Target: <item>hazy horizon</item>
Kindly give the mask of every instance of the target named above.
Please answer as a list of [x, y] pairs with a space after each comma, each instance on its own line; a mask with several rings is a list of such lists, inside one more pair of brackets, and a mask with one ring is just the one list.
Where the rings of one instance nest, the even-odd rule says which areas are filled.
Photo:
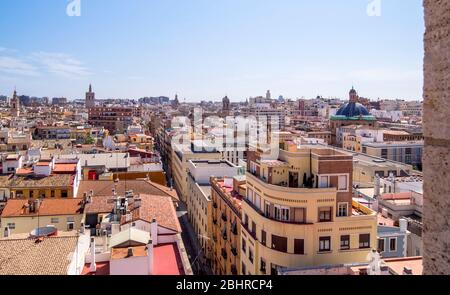
[[162, 96], [174, 97], [178, 93], [180, 101], [194, 102], [204, 100], [218, 101], [226, 95], [234, 102], [243, 101], [250, 97], [263, 96], [269, 88], [273, 98], [312, 98], [319, 96], [346, 99], [353, 84], [360, 96], [375, 100], [386, 99], [422, 100], [423, 70], [423, 37], [424, 29], [422, 1], [380, 0], [380, 16], [370, 16], [366, 9], [373, 0], [322, 0], [312, 1], [290, 0], [273, 1], [241, 0], [195, 0], [184, 2], [173, 0], [80, 0], [81, 16], [67, 16], [67, 7], [73, 0], [65, 1], [43, 0], [39, 1], [19, 0], [5, 0], [0, 2], [0, 94], [10, 97], [16, 86], [19, 95], [43, 97], [66, 97], [71, 100], [83, 98], [91, 82], [99, 99]]

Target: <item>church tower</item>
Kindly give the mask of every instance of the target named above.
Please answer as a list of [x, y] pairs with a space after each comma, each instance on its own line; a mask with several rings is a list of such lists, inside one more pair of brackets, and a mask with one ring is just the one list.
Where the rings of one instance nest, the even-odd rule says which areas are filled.
[[95, 94], [92, 90], [92, 87], [90, 83], [89, 87], [89, 91], [86, 93], [85, 106], [87, 108], [91, 108], [95, 107]]
[[20, 101], [17, 95], [17, 93], [15, 89], [13, 95], [13, 96], [10, 102], [11, 108], [11, 112], [12, 116], [19, 117], [20, 113]]
[[223, 102], [223, 106], [222, 108], [224, 112], [229, 112], [230, 110], [230, 101], [228, 97], [226, 96], [225, 96], [222, 101]]

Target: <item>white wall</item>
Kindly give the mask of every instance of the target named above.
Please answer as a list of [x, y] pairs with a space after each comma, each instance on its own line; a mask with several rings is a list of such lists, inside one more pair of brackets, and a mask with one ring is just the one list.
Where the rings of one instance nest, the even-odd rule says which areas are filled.
[[142, 257], [131, 257], [123, 259], [113, 260], [110, 261], [110, 275], [149, 275], [148, 266], [148, 260], [146, 255]]
[[68, 275], [79, 275], [82, 273], [85, 263], [85, 256], [88, 251], [89, 251], [90, 245], [90, 237], [89, 233], [85, 233], [87, 234], [80, 235], [78, 239], [78, 243], [72, 255], [71, 262], [68, 267], [67, 272]]

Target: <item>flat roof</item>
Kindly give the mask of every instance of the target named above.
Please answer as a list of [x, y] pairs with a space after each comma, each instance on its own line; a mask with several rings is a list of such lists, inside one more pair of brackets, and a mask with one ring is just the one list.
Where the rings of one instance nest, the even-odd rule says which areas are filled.
[[200, 160], [190, 160], [192, 161], [189, 161], [193, 163], [195, 167], [225, 167], [223, 168], [231, 167], [235, 167], [233, 164], [228, 161], [216, 161], [212, 160], [210, 161]]

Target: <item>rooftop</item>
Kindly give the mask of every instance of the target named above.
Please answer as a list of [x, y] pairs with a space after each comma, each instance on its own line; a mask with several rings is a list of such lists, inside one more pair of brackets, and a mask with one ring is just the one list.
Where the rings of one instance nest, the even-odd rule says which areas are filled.
[[15, 176], [11, 181], [10, 186], [16, 188], [35, 188], [58, 187], [68, 187], [73, 185], [73, 179], [74, 179], [73, 175], [63, 174], [58, 174], [56, 175], [52, 175], [44, 177], [30, 176]]
[[43, 199], [36, 213], [29, 213], [29, 200], [13, 199], [8, 200], [4, 209], [1, 215], [2, 218], [13, 217], [38, 216], [36, 215], [45, 216], [68, 215], [73, 215], [82, 214], [82, 199]]
[[[169, 244], [160, 244], [154, 247], [153, 253], [154, 255], [154, 275], [185, 275], [181, 256], [175, 243], [171, 243]], [[82, 275], [110, 275], [110, 263], [109, 262], [102, 262], [96, 263], [97, 269], [96, 273], [90, 273], [90, 264], [86, 264], [82, 272]], [[112, 249], [111, 254], [111, 260], [124, 259], [128, 256], [128, 248], [121, 248], [119, 249]], [[132, 247], [133, 256], [138, 257], [146, 257], [147, 255], [146, 246], [139, 246], [137, 247]]]
[[[159, 196], [154, 196], [141, 194], [139, 197], [141, 199], [141, 203], [140, 207], [136, 208], [132, 207], [131, 212], [132, 218], [131, 222], [135, 221], [140, 220], [151, 223], [155, 218], [159, 226], [177, 232], [181, 232], [181, 229], [176, 212], [171, 198], [167, 197]], [[122, 216], [121, 224], [126, 224], [126, 217]]]
[[70, 237], [54, 237], [42, 239], [39, 243], [36, 239], [18, 239], [0, 240], [0, 271], [0, 275], [68, 275], [68, 267], [71, 262], [71, 258], [76, 248], [78, 238], [75, 235]]
[[84, 193], [89, 193], [92, 189], [93, 193], [93, 197], [104, 196], [112, 196], [112, 189], [115, 188], [117, 195], [125, 195], [125, 192], [132, 190], [134, 194], [145, 194], [159, 196], [170, 196], [174, 202], [179, 201], [179, 198], [175, 190], [171, 189], [167, 187], [148, 180], [122, 180], [118, 182], [113, 181], [109, 180], [99, 180], [95, 181], [81, 181], [79, 186], [77, 198], [82, 198]]

